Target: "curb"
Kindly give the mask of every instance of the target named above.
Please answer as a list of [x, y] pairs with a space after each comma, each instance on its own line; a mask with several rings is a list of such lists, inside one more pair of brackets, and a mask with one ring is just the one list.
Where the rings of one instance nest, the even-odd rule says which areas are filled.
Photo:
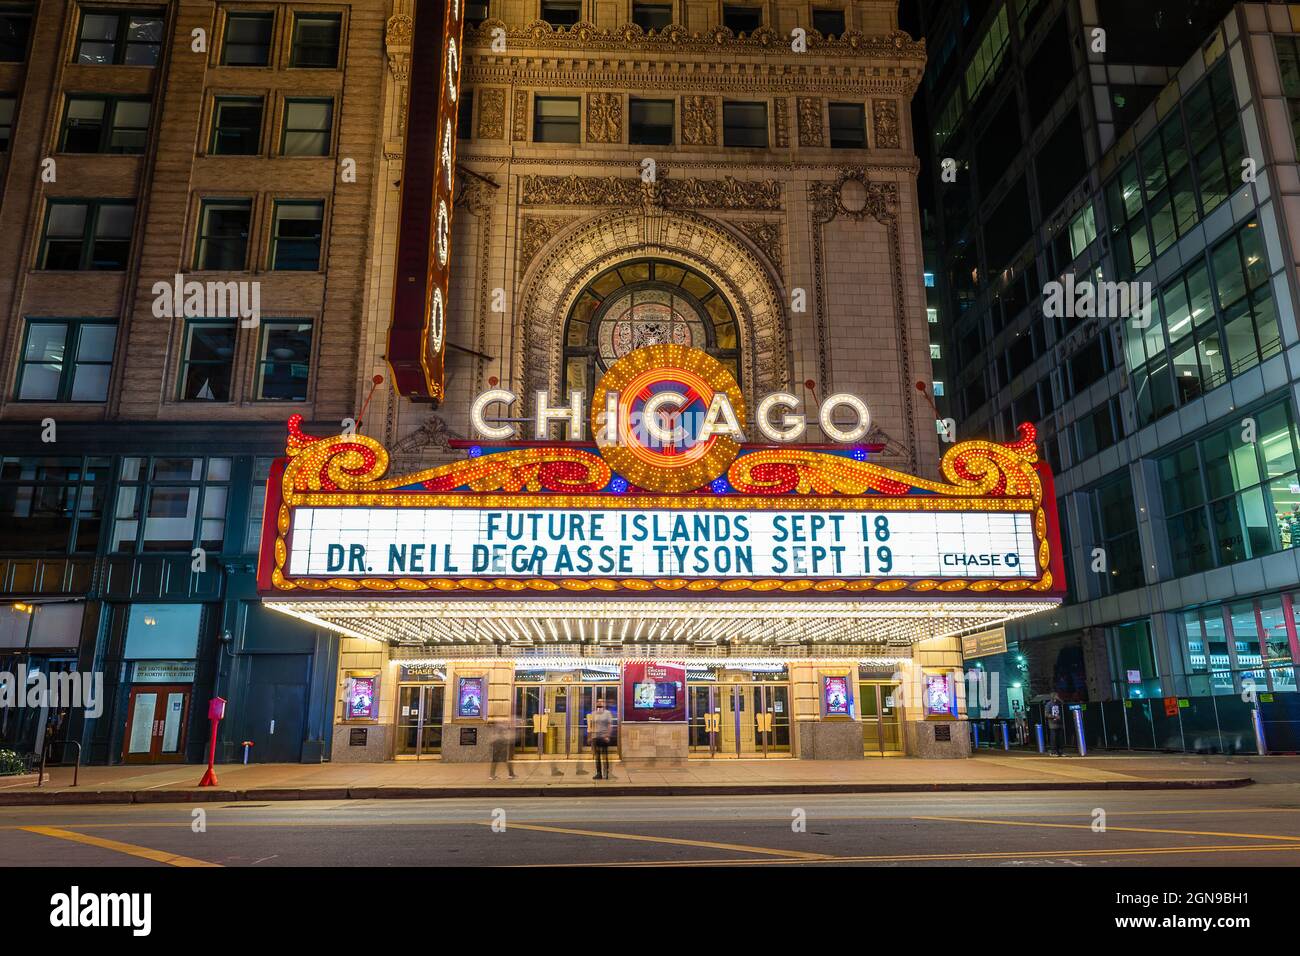
[[598, 786], [593, 785], [496, 787], [358, 787], [268, 788], [241, 790], [61, 790], [0, 792], [0, 807], [56, 805], [140, 804], [333, 800], [500, 798], [539, 797], [729, 796], [800, 794], [853, 794], [974, 792], [1201, 790], [1239, 788], [1255, 783], [1248, 777], [1183, 780], [1079, 781], [1044, 782], [820, 784]]

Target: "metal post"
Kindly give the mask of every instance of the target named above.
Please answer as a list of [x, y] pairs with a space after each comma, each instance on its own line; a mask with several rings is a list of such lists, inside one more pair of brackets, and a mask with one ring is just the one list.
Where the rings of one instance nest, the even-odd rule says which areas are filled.
[[974, 748], [978, 749], [980, 745], [979, 742], [979, 730], [977, 721], [972, 720], [970, 723], [973, 735]]
[[1007, 722], [1003, 720], [1002, 725], [1002, 733], [1004, 746], [1004, 750], [1009, 751], [1010, 749], [1009, 734]]
[[1045, 747], [1043, 726], [1040, 722], [1035, 724], [1036, 731], [1037, 747], [1039, 754], [1045, 753]]
[[1261, 712], [1257, 704], [1252, 710], [1252, 722], [1255, 738], [1258, 753], [1262, 756], [1268, 754]]
[[1080, 756], [1087, 756], [1087, 746], [1084, 737], [1082, 715], [1082, 709], [1073, 710], [1075, 726], [1077, 738], [1077, 747]]

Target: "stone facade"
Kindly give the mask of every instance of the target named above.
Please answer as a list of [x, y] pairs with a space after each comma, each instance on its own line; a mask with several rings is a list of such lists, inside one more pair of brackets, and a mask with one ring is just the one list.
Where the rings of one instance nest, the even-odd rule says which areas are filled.
[[[644, 257], [679, 262], [698, 270], [722, 292], [739, 323], [740, 379], [748, 401], [780, 387], [810, 398], [848, 390], [868, 401], [883, 463], [932, 474], [940, 457], [931, 409], [914, 384], [930, 377], [915, 180], [917, 170], [907, 107], [924, 67], [924, 46], [899, 32], [893, 0], [857, 0], [845, 6], [846, 33], [833, 41], [811, 33], [806, 52], [793, 53], [785, 36], [811, 16], [809, 5], [765, 5], [765, 27], [739, 38], [720, 25], [718, 4], [688, 0], [676, 7], [674, 26], [649, 34], [631, 22], [629, 4], [584, 2], [579, 23], [565, 30], [539, 21], [536, 3], [492, 0], [488, 20], [465, 36], [464, 89], [472, 94], [471, 137], [459, 142], [460, 190], [454, 222], [446, 397], [439, 408], [404, 402], [382, 389], [363, 428], [399, 453], [402, 467], [424, 466], [450, 457], [444, 437], [469, 437], [468, 408], [474, 395], [489, 387], [562, 393], [566, 317], [587, 284], [608, 267]], [[392, 279], [391, 241], [401, 173], [401, 156], [390, 156], [375, 183], [376, 224], [358, 395], [382, 367]], [[532, 113], [538, 96], [573, 98], [580, 104], [580, 143], [535, 142]], [[674, 117], [671, 146], [634, 145], [629, 104], [636, 97], [671, 101]], [[725, 146], [725, 112], [730, 102], [764, 103], [768, 117], [767, 148]], [[860, 104], [867, 124], [867, 149], [831, 148], [830, 103]], [[384, 85], [384, 141], [398, 141], [403, 76], [391, 69]], [[654, 182], [643, 182], [645, 160], [654, 160]], [[392, 16], [408, 15], [409, 0], [397, 0]], [[505, 51], [491, 49], [493, 36], [504, 37]]]

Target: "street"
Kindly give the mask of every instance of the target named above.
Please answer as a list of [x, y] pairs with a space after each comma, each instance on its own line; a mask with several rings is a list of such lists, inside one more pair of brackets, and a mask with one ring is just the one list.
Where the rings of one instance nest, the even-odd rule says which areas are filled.
[[615, 866], [814, 865], [1054, 867], [1295, 865], [1300, 862], [1300, 792], [1294, 784], [1267, 784], [1226, 791], [760, 796], [586, 797], [408, 800], [329, 800], [290, 802], [0, 808], [0, 866], [318, 866]]

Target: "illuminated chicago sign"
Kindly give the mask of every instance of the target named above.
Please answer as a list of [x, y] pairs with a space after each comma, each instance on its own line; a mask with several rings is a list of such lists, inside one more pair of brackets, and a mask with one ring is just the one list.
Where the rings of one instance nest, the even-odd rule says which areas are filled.
[[[1050, 473], [1037, 459], [1032, 426], [1021, 426], [1021, 440], [1008, 445], [976, 440], [955, 445], [943, 456], [941, 481], [913, 476], [870, 462], [871, 447], [849, 441], [823, 445], [746, 444], [744, 399], [731, 376], [706, 354], [675, 346], [652, 346], [626, 355], [598, 382], [587, 422], [597, 440], [550, 445], [531, 442], [469, 447], [467, 459], [406, 475], [388, 476], [388, 454], [375, 440], [359, 435], [313, 439], [292, 420], [288, 455], [269, 488], [260, 583], [266, 592], [433, 593], [714, 592], [839, 594], [908, 592], [909, 596], [1056, 595], [1061, 580]], [[577, 395], [561, 410], [538, 395], [537, 423], [564, 417], [574, 436], [584, 428], [583, 403]], [[803, 424], [790, 405], [767, 427], [784, 435]], [[866, 409], [854, 407], [854, 425], [836, 426], [844, 436], [866, 428]], [[487, 420], [481, 405], [475, 415], [488, 429], [507, 427]]]
[[[745, 437], [745, 407], [741, 391], [728, 369], [705, 352], [678, 345], [667, 344], [643, 347], [620, 359], [597, 384], [590, 417], [591, 428], [601, 455], [618, 471], [645, 489], [676, 492], [694, 489], [723, 472], [739, 452]], [[823, 434], [837, 443], [860, 443], [870, 430], [870, 413], [865, 403], [853, 394], [837, 393], [821, 404], [818, 420]], [[807, 431], [806, 416], [792, 412], [803, 405], [795, 395], [778, 391], [759, 401], [756, 425], [761, 437], [776, 443], [799, 441]], [[547, 391], [535, 395], [534, 433], [537, 440], [548, 440], [554, 421], [567, 423], [570, 440], [582, 440], [584, 432], [583, 392], [573, 391], [566, 406], [552, 406]], [[477, 434], [492, 441], [514, 438], [514, 426], [489, 422], [485, 413], [492, 404], [513, 404], [518, 396], [506, 389], [494, 389], [480, 394], [471, 407], [471, 424]], [[836, 424], [835, 411], [846, 407], [855, 419], [851, 425]]]
[[406, 118], [393, 304], [386, 351], [396, 391], [409, 398], [443, 398], [452, 217], [455, 176], [457, 115], [460, 92], [464, 0], [415, 0]]

